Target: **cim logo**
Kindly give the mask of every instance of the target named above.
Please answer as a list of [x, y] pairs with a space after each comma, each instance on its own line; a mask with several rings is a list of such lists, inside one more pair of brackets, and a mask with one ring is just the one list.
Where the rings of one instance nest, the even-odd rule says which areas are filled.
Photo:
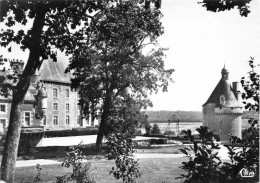
[[244, 168], [240, 170], [240, 173], [241, 177], [254, 177], [255, 176], [255, 172], [253, 171], [249, 171], [248, 169]]

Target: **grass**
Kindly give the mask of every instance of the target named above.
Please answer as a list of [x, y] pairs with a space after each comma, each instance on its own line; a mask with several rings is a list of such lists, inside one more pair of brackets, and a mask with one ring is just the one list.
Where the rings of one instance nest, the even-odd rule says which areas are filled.
[[[160, 158], [154, 159], [140, 159], [139, 161], [140, 169], [142, 173], [142, 177], [136, 181], [142, 183], [159, 183], [163, 182], [168, 183], [177, 182], [183, 182], [180, 180], [175, 180], [176, 177], [180, 176], [184, 171], [178, 168], [184, 160], [183, 158], [174, 158], [168, 159]], [[95, 179], [97, 183], [117, 183], [123, 181], [118, 181], [112, 176], [114, 175], [109, 175], [110, 170], [114, 165], [114, 161], [110, 161], [103, 159], [101, 160], [96, 160], [92, 161], [91, 169], [91, 173]], [[65, 168], [60, 165], [46, 165], [42, 167], [41, 175], [43, 182], [51, 182], [56, 180], [56, 176], [61, 176], [72, 171], [69, 169]], [[20, 168], [16, 168], [15, 178], [15, 182], [23, 183], [32, 182], [33, 178], [36, 176], [37, 172], [35, 167], [24, 167]]]
[[[142, 173], [142, 177], [136, 182], [145, 183], [159, 183], [163, 182], [167, 183], [174, 182], [183, 182], [180, 180], [175, 180], [175, 178], [181, 175], [184, 171], [180, 169], [181, 163], [185, 159], [181, 158], [169, 158], [171, 159], [163, 158], [146, 158], [142, 159], [139, 159], [140, 170]], [[88, 149], [83, 151], [87, 158], [91, 163], [91, 173], [95, 179], [97, 183], [117, 183], [123, 181], [118, 181], [111, 175], [108, 174], [115, 165], [114, 161], [106, 160], [104, 151], [100, 154], [95, 153], [92, 149]], [[41, 166], [42, 170], [41, 175], [43, 182], [54, 182], [57, 176], [61, 176], [72, 172], [72, 170], [67, 168], [62, 167], [60, 163], [55, 165], [45, 165]], [[33, 167], [22, 167], [16, 168], [15, 177], [15, 182], [24, 183], [31, 182], [36, 175], [37, 174], [36, 167], [32, 166]], [[29, 155], [25, 156], [21, 156], [17, 159], [47, 159], [54, 158], [57, 160], [61, 160], [65, 157], [65, 153], [61, 150], [57, 150], [56, 152], [51, 151], [47, 152], [34, 152]], [[175, 154], [179, 153], [179, 147], [165, 147], [161, 148], [157, 147], [149, 147], [151, 148], [140, 149], [136, 149], [136, 153], [150, 153], [171, 154]]]

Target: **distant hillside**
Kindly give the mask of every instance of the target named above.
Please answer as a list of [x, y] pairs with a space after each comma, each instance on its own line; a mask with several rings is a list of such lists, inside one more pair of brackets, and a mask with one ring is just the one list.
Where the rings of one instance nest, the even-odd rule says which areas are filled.
[[257, 120], [259, 120], [259, 113], [258, 113], [254, 111], [244, 111], [243, 114], [242, 119], [246, 119], [253, 118]]
[[[148, 121], [151, 122], [166, 122], [169, 120], [173, 120], [177, 121], [178, 120], [181, 122], [193, 122], [202, 121], [202, 112], [200, 111], [145, 111], [148, 117]], [[243, 115], [242, 116], [243, 119], [249, 119], [250, 117], [255, 119], [259, 120], [259, 114], [255, 112], [244, 111]]]
[[148, 117], [148, 121], [151, 122], [165, 122], [169, 120], [174, 121], [178, 120], [181, 122], [191, 122], [202, 121], [202, 112], [200, 111], [148, 111], [144, 112], [146, 113]]

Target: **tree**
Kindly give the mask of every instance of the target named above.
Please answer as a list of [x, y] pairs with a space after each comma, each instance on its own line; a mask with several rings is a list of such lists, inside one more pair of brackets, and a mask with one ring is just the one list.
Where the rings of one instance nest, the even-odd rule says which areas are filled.
[[[57, 61], [56, 55], [51, 51], [54, 49], [65, 51], [66, 55], [74, 54], [76, 46], [87, 41], [89, 34], [94, 34], [98, 35], [99, 30], [95, 29], [96, 32], [92, 32], [93, 28], [90, 26], [95, 26], [98, 21], [102, 20], [101, 16], [106, 14], [110, 8], [120, 2], [116, 0], [105, 1], [97, 0], [77, 0], [73, 1], [69, 0], [59, 1], [43, 1], [27, 0], [23, 1], [17, 0], [2, 0], [0, 8], [1, 15], [0, 18], [0, 22], [4, 22], [8, 29], [1, 31], [0, 35], [1, 39], [0, 46], [8, 47], [13, 42], [19, 44], [22, 50], [29, 49], [29, 57], [24, 70], [16, 85], [12, 89], [12, 104], [7, 135], [1, 166], [1, 179], [7, 182], [13, 182], [15, 165], [21, 128], [21, 105], [30, 83], [31, 78], [35, 72], [35, 70], [41, 66], [42, 61], [46, 59], [48, 55], [52, 57], [54, 61]], [[154, 7], [159, 8], [160, 6], [160, 0], [144, 1], [140, 1], [140, 8], [147, 10]], [[18, 23], [26, 26], [29, 19], [33, 20], [32, 28], [27, 33], [22, 29], [16, 32], [10, 28]], [[9, 47], [8, 51], [11, 51], [11, 47]], [[154, 15], [151, 14], [151, 20]]]
[[247, 17], [247, 16], [250, 12], [250, 10], [248, 4], [252, 1], [250, 0], [203, 0], [202, 2], [198, 2], [204, 7], [208, 10], [207, 11], [217, 12], [224, 11], [228, 10], [228, 11], [235, 8], [236, 6], [239, 11], [241, 16], [243, 16]]
[[144, 108], [151, 103], [150, 102], [149, 100], [141, 100], [129, 94], [126, 93], [122, 95], [124, 97], [117, 98], [112, 107], [111, 111], [111, 115], [108, 121], [107, 120], [107, 125], [110, 129], [105, 131], [105, 135], [108, 136], [108, 134], [117, 133], [124, 134], [124, 136], [128, 138], [132, 138], [134, 135], [138, 126], [147, 122], [147, 117], [144, 112], [140, 110]]
[[[102, 16], [99, 22], [94, 22], [95, 26], [89, 28], [88, 40], [83, 44], [78, 44], [71, 59], [68, 71], [72, 71], [74, 77], [72, 81], [75, 88], [78, 88], [86, 106], [95, 106], [90, 108], [86, 107], [86, 112], [91, 113], [93, 109], [99, 111], [101, 120], [96, 143], [96, 149], [100, 150], [104, 136], [110, 132], [112, 128], [111, 123], [111, 117], [113, 117], [114, 108], [118, 103], [126, 100], [130, 95], [132, 99], [141, 101], [147, 99], [148, 91], [152, 92], [157, 91], [161, 87], [166, 91], [173, 69], [165, 70], [163, 61], [165, 49], [161, 48], [151, 51], [146, 57], [142, 53], [142, 49], [146, 44], [156, 44], [156, 38], [164, 32], [160, 21], [161, 15], [160, 10], [153, 8], [146, 9], [141, 6], [135, 1], [123, 1], [112, 7]], [[124, 102], [119, 105], [123, 106]]]
[[151, 133], [154, 134], [161, 134], [161, 132], [159, 126], [158, 127], [157, 123], [154, 123]]
[[254, 111], [259, 112], [259, 93], [260, 95], [259, 88], [259, 80], [260, 76], [255, 70], [256, 66], [254, 64], [254, 58], [250, 56], [249, 65], [251, 69], [251, 70], [249, 73], [249, 77], [247, 77], [251, 80], [246, 80], [245, 77], [242, 77], [241, 79], [241, 83], [244, 90], [244, 92], [242, 92], [242, 97], [245, 101], [242, 102], [245, 104], [245, 109], [247, 109], [250, 111]]

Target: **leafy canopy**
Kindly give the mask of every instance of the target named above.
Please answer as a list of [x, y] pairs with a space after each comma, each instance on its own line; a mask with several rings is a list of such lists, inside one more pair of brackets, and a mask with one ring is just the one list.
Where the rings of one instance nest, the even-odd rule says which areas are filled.
[[[156, 92], [162, 86], [163, 91], [167, 91], [168, 82], [171, 80], [171, 76], [173, 69], [166, 70], [164, 67], [164, 53], [165, 49], [161, 48], [151, 51], [146, 57], [142, 53], [142, 49], [148, 44], [156, 44], [156, 40], [163, 32], [163, 28], [160, 21], [162, 15], [159, 9], [153, 8], [146, 9], [136, 1], [123, 1], [115, 5], [109, 5], [110, 7], [104, 14], [100, 15], [100, 21], [91, 23], [89, 27], [86, 33], [88, 39], [83, 44], [78, 42], [71, 59], [68, 71], [72, 71], [74, 77], [72, 81], [75, 88], [79, 88], [82, 102], [85, 113], [90, 113], [94, 110], [103, 112], [105, 101], [109, 102], [110, 107], [118, 105], [117, 102], [126, 100], [129, 96], [137, 100], [143, 101], [147, 98], [148, 92]], [[96, 24], [92, 27], [91, 24]]]
[[204, 7], [208, 10], [207, 11], [217, 12], [229, 10], [236, 8], [238, 9], [241, 16], [247, 17], [250, 12], [250, 8], [249, 3], [253, 0], [203, 0], [202, 2], [198, 2]]

